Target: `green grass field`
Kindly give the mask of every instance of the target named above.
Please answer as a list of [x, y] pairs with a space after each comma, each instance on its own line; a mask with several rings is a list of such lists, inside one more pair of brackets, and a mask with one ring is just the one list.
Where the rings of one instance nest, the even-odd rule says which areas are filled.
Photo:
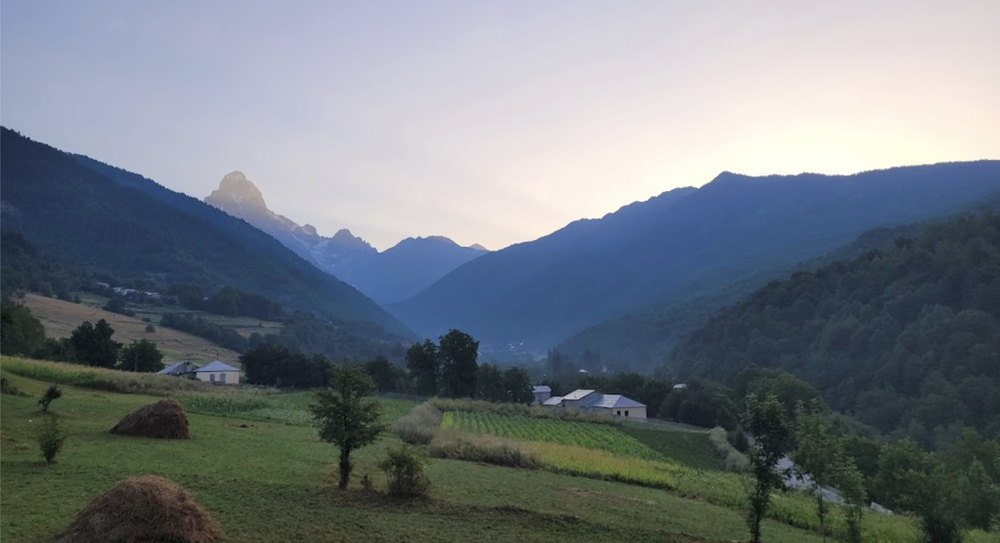
[[[354, 542], [506, 541], [551, 543], [555, 541], [715, 543], [746, 540], [747, 530], [738, 508], [717, 505], [698, 495], [726, 480], [727, 474], [688, 480], [706, 472], [666, 461], [676, 472], [676, 490], [672, 491], [539, 470], [514, 469], [453, 460], [429, 459], [427, 471], [432, 483], [429, 499], [412, 502], [395, 501], [384, 495], [385, 479], [375, 466], [389, 448], [400, 441], [386, 432], [376, 444], [355, 452], [356, 474], [347, 492], [336, 491], [336, 447], [318, 440], [316, 431], [305, 423], [310, 393], [276, 394], [258, 390], [146, 388], [153, 394], [122, 394], [64, 384], [64, 397], [52, 403], [52, 411], [61, 418], [69, 436], [54, 465], [44, 465], [34, 438], [40, 415], [36, 401], [49, 383], [23, 375], [32, 361], [1, 358], [0, 371], [28, 396], [0, 395], [0, 541], [32, 543], [50, 541], [92, 500], [125, 476], [159, 474], [181, 483], [220, 523], [233, 542], [335, 541]], [[107, 431], [130, 410], [167, 395], [188, 406], [192, 438], [183, 442], [115, 436]], [[819, 543], [816, 533], [770, 520], [765, 523], [765, 541], [772, 543]], [[914, 524], [898, 516], [899, 526], [878, 541], [915, 542]], [[390, 419], [405, 413], [416, 402], [380, 398]], [[376, 492], [363, 491], [357, 481], [366, 473], [374, 479]], [[60, 364], [32, 374], [50, 378], [68, 370]], [[611, 453], [549, 443], [599, 455]], [[285, 414], [278, 416], [260, 414], [269, 408]], [[636, 457], [624, 457], [631, 462], [653, 463]], [[975, 534], [972, 543], [991, 541]]]

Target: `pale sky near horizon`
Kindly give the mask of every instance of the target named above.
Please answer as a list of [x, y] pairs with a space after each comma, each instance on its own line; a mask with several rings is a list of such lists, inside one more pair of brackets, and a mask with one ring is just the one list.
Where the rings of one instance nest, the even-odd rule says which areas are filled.
[[477, 242], [494, 249], [543, 236], [578, 218], [597, 217], [679, 186], [701, 186], [723, 170], [755, 175], [813, 172], [839, 174], [902, 165], [1000, 157], [1000, 1], [624, 1], [471, 2], [456, 0], [345, 2], [48, 2], [4, 0], [0, 9], [0, 123], [34, 139], [145, 175], [168, 187], [203, 199], [230, 170], [241, 170], [259, 187], [272, 210], [329, 235], [344, 226], [382, 250], [409, 236], [445, 235], [466, 246]]

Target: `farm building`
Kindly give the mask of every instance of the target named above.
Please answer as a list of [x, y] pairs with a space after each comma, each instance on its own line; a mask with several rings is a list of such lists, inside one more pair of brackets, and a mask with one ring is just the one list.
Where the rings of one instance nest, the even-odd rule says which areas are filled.
[[194, 378], [194, 373], [198, 367], [194, 364], [188, 361], [182, 361], [173, 364], [156, 373], [158, 374], [178, 376], [184, 376]]
[[646, 405], [621, 395], [613, 394], [605, 394], [589, 389], [578, 389], [562, 397], [552, 397], [547, 401], [541, 404], [546, 407], [557, 407], [581, 409], [591, 412], [644, 421], [647, 417]]
[[534, 386], [533, 389], [534, 399], [532, 405], [542, 404], [551, 398], [551, 388], [548, 386], [541, 385], [543, 386]]
[[233, 385], [239, 383], [239, 370], [220, 361], [216, 360], [194, 371], [195, 377], [199, 380], [216, 384], [228, 384]]

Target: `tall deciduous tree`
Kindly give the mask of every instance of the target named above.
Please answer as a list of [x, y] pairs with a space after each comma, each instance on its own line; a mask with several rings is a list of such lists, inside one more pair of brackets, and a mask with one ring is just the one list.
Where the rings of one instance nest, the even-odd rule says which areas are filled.
[[322, 440], [339, 446], [340, 452], [339, 459], [340, 489], [346, 489], [352, 469], [351, 455], [354, 450], [371, 444], [387, 426], [381, 420], [382, 409], [380, 403], [368, 397], [375, 391], [375, 385], [371, 377], [360, 368], [352, 364], [344, 364], [333, 369], [329, 388], [319, 391], [311, 408]]
[[475, 382], [478, 365], [477, 361], [479, 342], [475, 340], [469, 334], [453, 329], [439, 339], [439, 355], [441, 362], [441, 388], [445, 395], [458, 398], [472, 397], [475, 392]]
[[408, 349], [406, 356], [408, 369], [415, 382], [416, 393], [423, 395], [433, 395], [438, 393], [440, 368], [437, 346], [430, 339], [423, 342], [415, 344]]
[[43, 326], [39, 320], [33, 316], [27, 307], [4, 299], [0, 304], [0, 348], [4, 354], [13, 355], [30, 355], [43, 346], [46, 340]]
[[162, 361], [163, 357], [162, 353], [157, 348], [156, 344], [146, 339], [143, 339], [137, 342], [133, 341], [131, 345], [126, 346], [121, 349], [119, 368], [126, 371], [141, 372], [155, 372], [164, 369]]
[[817, 400], [813, 399], [808, 408], [800, 401], [797, 406], [795, 424], [796, 448], [791, 457], [800, 473], [808, 476], [810, 481], [810, 490], [816, 502], [821, 534], [825, 543], [827, 534], [826, 521], [828, 509], [823, 490], [832, 483], [837, 469], [843, 460], [843, 440], [834, 426], [833, 420]]
[[773, 394], [767, 396], [761, 401], [754, 393], [746, 397], [746, 409], [742, 418], [743, 426], [754, 438], [747, 454], [750, 462], [751, 479], [748, 491], [749, 509], [747, 519], [752, 543], [760, 543], [761, 523], [766, 513], [772, 492], [782, 486], [782, 476], [777, 470], [778, 463], [786, 451], [790, 436], [790, 428], [786, 422], [784, 408]]
[[115, 330], [102, 318], [95, 326], [86, 321], [73, 331], [70, 340], [76, 361], [87, 365], [110, 368], [114, 367], [118, 360], [118, 355], [122, 345], [111, 339]]
[[516, 367], [511, 367], [504, 371], [504, 384], [508, 400], [513, 403], [519, 403], [530, 404], [534, 398], [530, 378], [524, 369]]

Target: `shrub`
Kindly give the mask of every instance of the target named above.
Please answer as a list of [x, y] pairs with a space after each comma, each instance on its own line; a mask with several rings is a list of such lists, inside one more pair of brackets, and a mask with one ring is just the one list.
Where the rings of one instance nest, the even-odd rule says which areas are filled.
[[145, 328], [145, 332], [148, 333], [155, 333], [156, 329], [152, 324], [148, 324]]
[[419, 451], [410, 445], [402, 444], [401, 446], [389, 450], [385, 459], [378, 466], [386, 473], [388, 481], [388, 490], [390, 495], [409, 498], [426, 496], [431, 483], [424, 473], [425, 458]]
[[457, 399], [444, 399], [435, 397], [428, 401], [442, 412], [451, 411], [486, 412], [502, 415], [564, 420], [618, 426], [622, 424], [621, 420], [607, 415], [592, 414], [578, 409], [556, 408], [507, 403], [495, 403], [479, 400]]
[[53, 383], [46, 391], [38, 402], [42, 406], [42, 410], [44, 413], [48, 413], [49, 404], [53, 401], [60, 398], [62, 395], [62, 391]]
[[542, 462], [536, 454], [524, 450], [517, 441], [486, 435], [472, 435], [455, 432], [447, 432], [441, 431], [430, 444], [426, 450], [431, 457], [463, 460], [512, 467], [535, 469], [542, 467]]
[[715, 427], [709, 433], [709, 437], [711, 442], [721, 456], [723, 457], [726, 470], [736, 472], [745, 472], [748, 466], [748, 461], [745, 455], [744, 455], [732, 445], [725, 429], [721, 427]]
[[19, 389], [6, 377], [0, 377], [0, 394], [3, 394], [15, 396], [25, 396], [26, 394]]
[[373, 482], [369, 473], [365, 473], [361, 478], [360, 482], [362, 487], [366, 491], [372, 491], [373, 487]]
[[53, 415], [49, 415], [44, 417], [38, 433], [38, 440], [41, 451], [46, 463], [50, 464], [54, 462], [57, 454], [61, 450], [65, 437], [57, 416]]
[[430, 443], [439, 431], [443, 415], [444, 414], [428, 401], [417, 406], [408, 414], [398, 419], [392, 429], [407, 443], [414, 445], [426, 445]]

